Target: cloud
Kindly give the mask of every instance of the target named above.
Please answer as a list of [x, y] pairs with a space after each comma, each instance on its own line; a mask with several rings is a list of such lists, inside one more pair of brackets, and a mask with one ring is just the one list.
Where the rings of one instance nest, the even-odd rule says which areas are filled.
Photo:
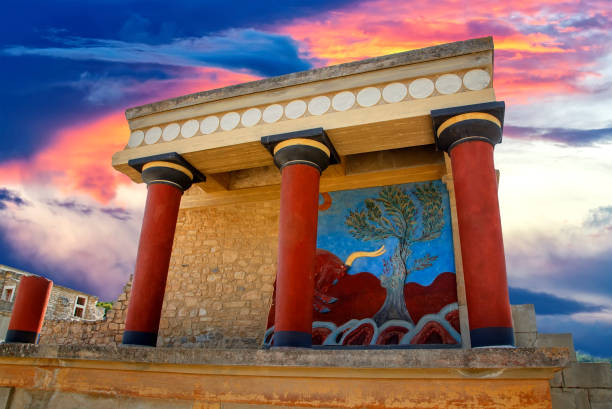
[[612, 206], [602, 206], [597, 208], [590, 211], [585, 221], [585, 226], [592, 228], [601, 228], [612, 229]]
[[[451, 0], [411, 2], [400, 3], [388, 0], [371, 0], [323, 14], [316, 18], [297, 18], [289, 23], [275, 29], [277, 33], [288, 34], [301, 43], [300, 51], [318, 65], [345, 62], [476, 37], [493, 35], [495, 43], [495, 84], [498, 95], [512, 103], [527, 103], [546, 95], [591, 93], [591, 89], [584, 84], [585, 80], [600, 75], [603, 69], [595, 64], [611, 52], [608, 30], [609, 13], [602, 2], [587, 1], [588, 5], [558, 1], [500, 3], [493, 5], [489, 1], [477, 0], [470, 2], [466, 13], [456, 13], [457, 3]], [[573, 26], [588, 26], [589, 30], [568, 28]]]
[[596, 143], [608, 143], [612, 142], [612, 127], [596, 129], [549, 128], [542, 128], [525, 126], [505, 125], [504, 130], [505, 136], [526, 139], [539, 139], [555, 141], [570, 146], [585, 146], [592, 145]]
[[570, 315], [578, 313], [593, 312], [598, 312], [603, 311], [604, 307], [565, 298], [560, 297], [543, 292], [534, 292], [526, 289], [510, 287], [509, 292], [511, 304], [534, 304], [537, 315]]
[[6, 188], [0, 188], [0, 210], [7, 209], [9, 205], [22, 206], [26, 205], [27, 203], [17, 192], [10, 190]]
[[299, 57], [297, 43], [288, 36], [264, 32], [253, 29], [230, 29], [216, 35], [176, 39], [168, 43], [160, 44], [150, 44], [117, 40], [75, 37], [60, 37], [55, 40], [62, 45], [57, 47], [30, 47], [19, 45], [7, 47], [2, 50], [4, 54], [16, 57], [32, 55], [76, 60], [101, 61], [132, 64], [154, 64], [191, 67], [198, 66], [210, 66], [249, 71], [263, 76], [277, 75], [309, 69], [311, 65]]
[[1, 263], [47, 276], [59, 284], [98, 295], [107, 300], [112, 300], [117, 296], [133, 270], [146, 191], [142, 186], [133, 185], [122, 188], [110, 206], [101, 206], [92, 198], [84, 194], [68, 196], [52, 186], [32, 188], [11, 187], [31, 205], [4, 210], [0, 223], [0, 248], [3, 252]]

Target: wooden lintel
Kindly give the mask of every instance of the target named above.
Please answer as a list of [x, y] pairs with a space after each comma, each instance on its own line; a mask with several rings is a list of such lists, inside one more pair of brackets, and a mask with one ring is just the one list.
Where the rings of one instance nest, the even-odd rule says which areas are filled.
[[[440, 179], [446, 174], [444, 162], [432, 164], [353, 175], [335, 176], [324, 174], [320, 181], [320, 192], [328, 192], [397, 184]], [[279, 199], [280, 193], [280, 183], [272, 185], [260, 186], [240, 189], [221, 191], [210, 193], [193, 193], [182, 198], [181, 209], [249, 202], [254, 202]]]

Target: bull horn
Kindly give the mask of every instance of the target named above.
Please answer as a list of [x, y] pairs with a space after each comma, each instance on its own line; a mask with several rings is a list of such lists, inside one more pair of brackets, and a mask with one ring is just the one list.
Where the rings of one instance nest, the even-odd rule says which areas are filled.
[[366, 252], [362, 251], [354, 252], [348, 256], [348, 257], [345, 262], [345, 265], [350, 266], [351, 266], [355, 259], [362, 257], [377, 257], [385, 253], [386, 251], [385, 247], [383, 244], [378, 250], [370, 252]]

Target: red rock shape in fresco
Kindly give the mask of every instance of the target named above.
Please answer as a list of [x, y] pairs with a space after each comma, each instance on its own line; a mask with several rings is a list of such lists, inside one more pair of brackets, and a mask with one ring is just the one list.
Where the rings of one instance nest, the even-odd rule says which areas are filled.
[[457, 302], [455, 273], [446, 272], [439, 274], [429, 286], [423, 286], [416, 283], [407, 283], [404, 287], [404, 294], [407, 307], [410, 314], [416, 325], [425, 314], [437, 314], [445, 306], [452, 303]]
[[375, 332], [374, 326], [370, 323], [363, 323], [346, 335], [341, 345], [369, 345], [371, 342]]
[[414, 336], [410, 342], [411, 345], [420, 344], [457, 344], [456, 340], [454, 339], [442, 325], [435, 321], [429, 321], [422, 329], [419, 333]]
[[408, 328], [397, 326], [389, 326], [384, 330], [380, 333], [376, 341], [376, 345], [395, 345], [399, 344], [404, 335], [408, 332]]

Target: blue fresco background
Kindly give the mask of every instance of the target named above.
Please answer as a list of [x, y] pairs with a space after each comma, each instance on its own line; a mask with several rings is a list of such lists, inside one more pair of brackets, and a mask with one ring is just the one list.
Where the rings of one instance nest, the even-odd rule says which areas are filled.
[[[335, 192], [330, 193], [332, 204], [328, 210], [319, 211], [317, 242], [317, 248], [327, 250], [333, 253], [344, 262], [351, 253], [358, 251], [373, 251], [385, 245], [386, 253], [381, 256], [374, 258], [365, 257], [356, 259], [349, 271], [350, 275], [362, 272], [368, 272], [378, 277], [383, 273], [383, 260], [388, 259], [393, 253], [397, 245], [398, 240], [393, 238], [377, 241], [363, 241], [353, 238], [345, 222], [346, 218], [351, 210], [359, 210], [365, 208], [364, 200], [368, 198], [376, 199], [383, 187], [370, 188]], [[439, 274], [445, 272], [455, 273], [455, 267], [448, 191], [441, 180], [431, 182], [441, 191], [443, 198], [443, 209], [444, 225], [441, 235], [436, 239], [424, 242], [418, 242], [411, 246], [412, 253], [407, 264], [409, 270], [414, 261], [427, 255], [438, 257], [431, 267], [410, 273], [405, 282], [413, 282], [426, 286], [430, 285]], [[418, 186], [429, 182], [395, 185], [410, 194], [417, 209], [417, 223], [416, 236], [421, 232], [421, 206], [419, 201], [412, 193], [413, 189]]]

